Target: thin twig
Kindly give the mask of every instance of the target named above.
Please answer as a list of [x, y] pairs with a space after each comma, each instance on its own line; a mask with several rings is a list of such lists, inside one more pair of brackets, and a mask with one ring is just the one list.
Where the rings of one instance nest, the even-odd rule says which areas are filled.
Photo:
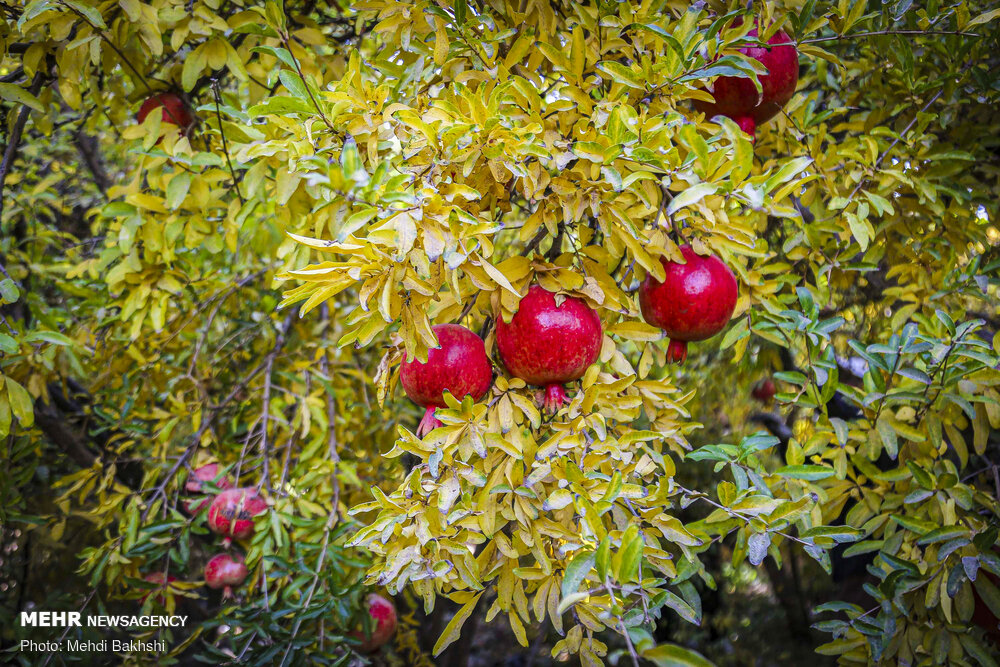
[[623, 621], [619, 621], [620, 629], [621, 627], [622, 634], [625, 639], [628, 651], [634, 667], [639, 667], [639, 659], [627, 629], [625, 626]]
[[222, 120], [220, 108], [220, 101], [221, 97], [217, 80], [213, 80], [212, 83], [215, 105], [215, 111], [222, 141], [222, 145], [235, 190], [242, 206], [246, 203], [241, 191], [240, 185], [235, 172], [228, 149], [228, 144], [225, 132], [222, 124]]
[[[908, 35], [951, 35], [960, 36], [981, 37], [981, 34], [962, 31], [945, 31], [903, 30], [881, 30], [845, 35], [838, 35], [813, 38], [790, 43], [792, 45], [796, 45], [826, 42], [833, 41], [842, 41], [852, 39], [875, 36]], [[770, 46], [779, 46], [786, 44], [776, 44]]]
[[[3, 194], [7, 177], [16, 155], [31, 108], [24, 104], [19, 111], [9, 135], [8, 141], [0, 165], [0, 216], [2, 216], [5, 198]], [[40, 92], [43, 81], [43, 72], [39, 71], [35, 76], [29, 92], [35, 97]]]
[[336, 134], [336, 130], [328, 119], [315, 98], [309, 85], [305, 79], [304, 75], [298, 60], [294, 55], [286, 32], [281, 35], [285, 47], [289, 54], [295, 67], [296, 71], [304, 86], [309, 97], [321, 118], [331, 132]]

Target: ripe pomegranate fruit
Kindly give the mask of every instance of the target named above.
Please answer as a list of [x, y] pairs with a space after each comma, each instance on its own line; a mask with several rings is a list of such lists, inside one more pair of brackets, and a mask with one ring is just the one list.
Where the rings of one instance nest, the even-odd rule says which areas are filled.
[[177, 125], [182, 131], [187, 131], [194, 123], [194, 117], [186, 102], [178, 94], [171, 92], [164, 92], [152, 96], [144, 101], [139, 110], [137, 116], [139, 123], [143, 122], [151, 111], [158, 108], [162, 109], [162, 122]]
[[[235, 485], [233, 480], [229, 475], [219, 478], [220, 468], [217, 463], [210, 463], [195, 469], [188, 478], [185, 484], [186, 491], [193, 493], [201, 493], [206, 482], [215, 482], [215, 486], [222, 490], [230, 489]], [[185, 511], [192, 516], [206, 508], [211, 502], [211, 497], [205, 496], [200, 498], [187, 500], [184, 504]]]
[[208, 512], [208, 527], [217, 534], [226, 536], [223, 543], [227, 549], [233, 539], [243, 539], [252, 535], [254, 531], [254, 517], [266, 511], [267, 507], [266, 501], [260, 496], [256, 489], [250, 488], [238, 488], [222, 491], [213, 501]]
[[498, 317], [496, 329], [496, 340], [501, 359], [510, 373], [532, 385], [545, 387], [544, 410], [556, 411], [567, 401], [563, 384], [580, 378], [597, 359], [601, 350], [603, 337], [601, 321], [596, 312], [580, 299], [569, 297], [557, 306], [554, 294], [535, 284], [520, 302], [518, 310], [508, 324]]
[[769, 403], [774, 397], [776, 393], [776, 386], [771, 378], [766, 378], [755, 384], [751, 392], [753, 398], [763, 403]]
[[[760, 62], [767, 70], [767, 74], [758, 76], [763, 90], [759, 94], [751, 80], [746, 78], [722, 76], [715, 80], [712, 92], [715, 102], [711, 103], [698, 100], [694, 102], [695, 108], [709, 116], [723, 115], [733, 119], [753, 140], [757, 126], [773, 118], [793, 96], [798, 80], [798, 55], [797, 50], [788, 34], [779, 29], [767, 42], [768, 46], [750, 46], [741, 48], [740, 52]], [[748, 33], [751, 37], [759, 35], [755, 27]]]
[[232, 597], [232, 587], [240, 586], [246, 579], [248, 571], [242, 556], [223, 553], [216, 555], [208, 561], [205, 567], [204, 576], [206, 584], [210, 589], [223, 589], [223, 600]]
[[351, 632], [351, 636], [361, 641], [358, 651], [362, 653], [372, 653], [389, 641], [395, 631], [397, 623], [396, 609], [390, 600], [378, 594], [372, 593], [367, 596], [366, 601], [367, 611], [372, 620], [371, 634], [367, 636], [363, 629], [357, 629]]
[[644, 321], [664, 330], [671, 340], [667, 350], [668, 362], [683, 363], [687, 355], [687, 342], [705, 340], [720, 332], [729, 321], [735, 308], [738, 294], [737, 281], [730, 269], [716, 256], [699, 256], [688, 244], [679, 248], [687, 263], [681, 264], [660, 258], [666, 273], [663, 283], [648, 274], [638, 290], [639, 303]]
[[[142, 578], [146, 581], [157, 585], [157, 590], [164, 590], [169, 583], [179, 580], [172, 575], [168, 575], [165, 581], [163, 572], [155, 572], [146, 575]], [[156, 602], [162, 606], [166, 602], [165, 594], [161, 592], [156, 598]], [[141, 604], [147, 600], [149, 596], [155, 592], [154, 590], [148, 590], [140, 599]]]
[[406, 394], [413, 402], [426, 408], [426, 412], [418, 427], [417, 435], [422, 436], [442, 424], [434, 416], [435, 407], [447, 407], [443, 397], [445, 390], [460, 400], [468, 394], [478, 401], [489, 389], [492, 383], [492, 367], [481, 338], [466, 328], [456, 324], [443, 324], [432, 327], [440, 347], [429, 350], [426, 364], [414, 359], [404, 359], [400, 372], [400, 380]]

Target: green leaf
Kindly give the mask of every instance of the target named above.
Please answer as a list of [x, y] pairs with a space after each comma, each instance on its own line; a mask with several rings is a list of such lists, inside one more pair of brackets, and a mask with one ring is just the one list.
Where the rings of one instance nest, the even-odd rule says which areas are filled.
[[640, 74], [620, 63], [612, 61], [603, 61], [597, 64], [596, 68], [610, 76], [613, 81], [635, 89], [644, 90], [646, 85]]
[[994, 9], [990, 11], [980, 15], [970, 21], [965, 28], [969, 28], [989, 22], [1000, 17], [1000, 9]]
[[786, 466], [776, 470], [776, 474], [793, 479], [799, 479], [813, 481], [825, 479], [836, 474], [834, 469], [830, 467], [818, 465], [795, 465], [791, 466]]
[[601, 542], [595, 556], [595, 565], [600, 579], [603, 583], [608, 575], [610, 559], [610, 550], [611, 542], [610, 537], [605, 537]]
[[25, 105], [38, 112], [44, 112], [45, 108], [41, 101], [34, 95], [20, 86], [8, 83], [0, 83], [0, 97], [13, 103]]
[[9, 304], [16, 302], [20, 296], [20, 292], [15, 282], [11, 278], [6, 278], [0, 281], [0, 299], [2, 299], [4, 303]]
[[719, 189], [718, 184], [712, 183], [700, 183], [683, 191], [672, 199], [666, 208], [666, 215], [671, 215], [675, 212], [685, 207], [695, 204], [706, 196], [713, 194]]
[[34, 421], [32, 400], [30, 395], [24, 387], [10, 377], [5, 377], [5, 384], [11, 408], [14, 415], [24, 427], [29, 427], [33, 425]]
[[0, 352], [7, 354], [13, 354], [17, 353], [19, 346], [16, 340], [7, 334], [0, 333]]
[[596, 561], [596, 555], [594, 551], [585, 551], [575, 555], [567, 565], [563, 577], [561, 588], [562, 597], [565, 598], [578, 591], [579, 587], [593, 568]]
[[664, 590], [661, 594], [665, 605], [673, 610], [686, 621], [695, 625], [700, 625], [701, 619], [693, 607], [683, 599], [670, 591]]
[[636, 528], [635, 523], [628, 528], [625, 533], [627, 540], [620, 555], [620, 561], [616, 577], [618, 582], [623, 584], [635, 582], [636, 578], [642, 556], [644, 543]]
[[894, 461], [898, 453], [898, 441], [896, 433], [888, 419], [883, 417], [877, 421], [876, 428], [881, 438], [886, 451]]
[[801, 533], [801, 538], [814, 538], [818, 537], [831, 539], [838, 543], [844, 543], [856, 541], [865, 535], [864, 531], [859, 529], [855, 529], [848, 526], [819, 526], [807, 530]]
[[94, 26], [101, 29], [106, 29], [107, 27], [99, 10], [95, 7], [76, 0], [59, 0], [63, 4], [71, 8], [82, 15]]
[[960, 537], [967, 537], [969, 534], [969, 530], [961, 526], [946, 526], [931, 531], [921, 536], [916, 543], [919, 545], [926, 545], [949, 540]]
[[47, 330], [32, 331], [24, 337], [24, 341], [28, 343], [42, 342], [46, 342], [57, 345], [66, 346], [72, 346], [76, 343], [72, 339], [61, 333]]
[[719, 349], [726, 349], [746, 337], [750, 335], [748, 320], [745, 318], [740, 318], [726, 333], [719, 345]]
[[658, 667], [716, 667], [713, 663], [699, 653], [674, 644], [661, 644], [643, 652], [642, 657], [652, 662]]
[[769, 193], [774, 190], [777, 186], [790, 180], [796, 176], [812, 163], [812, 158], [808, 157], [799, 157], [786, 162], [777, 173], [768, 178], [764, 185], [764, 191]]
[[543, 503], [543, 509], [547, 511], [560, 510], [567, 506], [573, 502], [573, 496], [569, 489], [557, 489], [550, 493]]
[[177, 209], [181, 204], [187, 195], [191, 184], [191, 172], [183, 171], [173, 176], [167, 186], [166, 193], [165, 203], [168, 208], [172, 210]]

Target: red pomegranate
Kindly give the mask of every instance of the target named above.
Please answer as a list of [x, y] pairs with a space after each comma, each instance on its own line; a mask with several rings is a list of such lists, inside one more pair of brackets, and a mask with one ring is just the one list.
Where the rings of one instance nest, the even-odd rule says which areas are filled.
[[162, 122], [177, 125], [182, 131], [186, 131], [194, 124], [194, 117], [186, 102], [178, 94], [171, 92], [164, 92], [152, 96], [144, 101], [139, 110], [137, 116], [139, 123], [143, 122], [151, 111], [158, 108], [162, 108]]
[[679, 248], [687, 263], [681, 264], [660, 258], [666, 273], [664, 282], [659, 282], [651, 274], [647, 276], [638, 291], [640, 308], [645, 321], [664, 330], [670, 340], [667, 352], [668, 362], [683, 363], [687, 355], [687, 342], [705, 340], [720, 332], [729, 321], [735, 308], [738, 294], [737, 281], [730, 269], [717, 256], [699, 256], [688, 244]]
[[[157, 585], [157, 589], [147, 591], [139, 600], [144, 603], [151, 594], [156, 590], [164, 590], [168, 584], [179, 580], [172, 575], [168, 575], [165, 580], [163, 572], [155, 572], [144, 576], [144, 581]], [[165, 594], [161, 592], [156, 598], [157, 603], [161, 605], [165, 604]]]
[[248, 571], [242, 556], [222, 553], [216, 555], [208, 561], [205, 567], [204, 576], [206, 584], [210, 589], [223, 589], [223, 600], [232, 596], [232, 587], [240, 586], [246, 579]]
[[[218, 463], [210, 463], [195, 469], [188, 478], [185, 485], [186, 492], [195, 493], [201, 493], [206, 482], [214, 482], [216, 487], [222, 490], [231, 489], [234, 485], [234, 481], [229, 475], [219, 478], [220, 470]], [[206, 508], [211, 503], [211, 498], [207, 496], [200, 498], [187, 500], [184, 504], [185, 511], [192, 516]]]
[[489, 389], [492, 383], [492, 367], [481, 338], [466, 328], [456, 324], [442, 324], [433, 327], [440, 347], [429, 350], [426, 363], [404, 358], [400, 373], [400, 381], [407, 396], [414, 402], [427, 408], [416, 434], [422, 436], [442, 424], [434, 416], [435, 407], [447, 407], [443, 397], [445, 390], [460, 400], [468, 394], [478, 401]]
[[233, 539], [243, 539], [252, 535], [254, 531], [254, 517], [264, 512], [267, 508], [266, 502], [254, 488], [238, 488], [222, 491], [213, 501], [208, 512], [208, 524], [210, 529], [217, 534], [225, 535], [224, 546], [228, 547]]
[[766, 378], [755, 384], [751, 392], [753, 398], [763, 403], [769, 403], [774, 397], [776, 393], [776, 386], [771, 378]]
[[563, 384], [580, 378], [598, 358], [603, 340], [602, 325], [598, 314], [580, 299], [568, 297], [557, 307], [554, 294], [535, 284], [520, 302], [518, 310], [508, 324], [498, 317], [496, 332], [497, 345], [501, 359], [510, 373], [532, 385], [545, 387], [544, 409], [555, 412], [566, 402], [566, 396]]
[[354, 630], [350, 635], [362, 642], [357, 651], [363, 653], [372, 653], [389, 641], [395, 631], [397, 623], [396, 609], [390, 600], [380, 595], [372, 593], [367, 596], [366, 601], [367, 610], [372, 620], [370, 635], [366, 635], [363, 629]]
[[[695, 108], [709, 116], [723, 115], [732, 119], [753, 139], [757, 126], [773, 118], [793, 96], [798, 80], [798, 52], [787, 32], [779, 30], [767, 41], [768, 47], [750, 46], [742, 48], [740, 52], [760, 62], [767, 69], [767, 73], [758, 77], [762, 87], [760, 94], [750, 79], [724, 76], [715, 80], [712, 92], [715, 102], [694, 101]], [[759, 34], [755, 27], [748, 34], [753, 38]]]

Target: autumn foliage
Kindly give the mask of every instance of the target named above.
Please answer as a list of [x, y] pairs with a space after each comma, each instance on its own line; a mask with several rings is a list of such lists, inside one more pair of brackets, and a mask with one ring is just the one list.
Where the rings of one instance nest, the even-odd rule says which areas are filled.
[[146, 629], [129, 635], [168, 643], [160, 663], [467, 665], [470, 650], [586, 665], [804, 663], [997, 665], [1000, 414], [1000, 114], [1000, 6], [989, 0], [944, 3], [495, 0], [390, 0], [221, 3], [209, 0], [17, 0], [0, 6], [0, 92], [4, 113], [0, 224], [0, 524], [0, 622], [4, 647], [42, 634], [13, 621], [23, 609], [186, 613], [186, 629]]

